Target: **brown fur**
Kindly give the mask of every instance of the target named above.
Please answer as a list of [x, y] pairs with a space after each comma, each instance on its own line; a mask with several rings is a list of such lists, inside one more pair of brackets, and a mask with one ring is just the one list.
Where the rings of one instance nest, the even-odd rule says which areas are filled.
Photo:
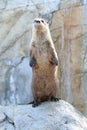
[[[33, 75], [32, 82], [32, 90], [34, 98], [34, 101], [38, 102], [48, 100], [52, 99], [50, 98], [52, 97], [56, 97], [56, 93], [58, 88], [58, 80], [57, 75], [58, 63], [57, 65], [58, 59], [53, 42], [51, 38], [50, 31], [49, 33], [49, 28], [47, 23], [44, 19], [44, 23], [39, 23], [34, 23], [32, 38], [30, 46], [30, 55], [31, 61], [33, 57], [34, 59], [34, 63], [30, 66], [32, 66]], [[42, 19], [37, 19], [35, 20], [40, 20], [40, 22], [41, 22]], [[54, 59], [54, 63], [53, 61]]]

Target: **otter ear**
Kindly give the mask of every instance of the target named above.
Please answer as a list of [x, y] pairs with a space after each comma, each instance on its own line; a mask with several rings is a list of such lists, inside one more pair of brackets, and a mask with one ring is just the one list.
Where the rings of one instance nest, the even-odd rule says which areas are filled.
[[48, 21], [45, 17], [44, 19], [47, 24], [48, 24]]
[[48, 25], [48, 20], [47, 19], [45, 20]]

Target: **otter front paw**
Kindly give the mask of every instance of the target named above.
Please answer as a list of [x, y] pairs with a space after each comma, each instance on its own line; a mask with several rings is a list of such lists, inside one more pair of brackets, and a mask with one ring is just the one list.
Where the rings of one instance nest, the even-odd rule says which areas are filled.
[[55, 53], [54, 55], [53, 53], [51, 63], [55, 65], [58, 65], [58, 60], [56, 56], [55, 57]]
[[36, 61], [34, 57], [31, 57], [30, 60], [29, 65], [32, 67], [35, 65]]

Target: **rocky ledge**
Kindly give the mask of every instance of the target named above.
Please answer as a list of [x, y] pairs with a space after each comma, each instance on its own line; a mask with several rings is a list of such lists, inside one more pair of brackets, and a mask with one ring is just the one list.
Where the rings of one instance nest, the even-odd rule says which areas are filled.
[[35, 108], [34, 108], [30, 105], [26, 105], [4, 106], [0, 106], [0, 130], [87, 130], [87, 119], [78, 111], [72, 106], [68, 103], [62, 100], [58, 101], [60, 102], [47, 102], [43, 103], [39, 106]]

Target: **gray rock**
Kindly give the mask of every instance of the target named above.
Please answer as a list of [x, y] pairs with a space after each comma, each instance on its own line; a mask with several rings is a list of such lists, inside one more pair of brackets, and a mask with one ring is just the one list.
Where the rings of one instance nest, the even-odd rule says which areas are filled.
[[8, 79], [7, 77], [6, 83], [7, 87], [6, 100], [6, 105], [13, 104], [26, 104], [33, 100], [32, 92], [31, 87], [32, 75], [32, 71], [30, 66], [29, 68], [29, 58], [27, 57], [20, 57], [22, 58], [18, 57], [20, 58], [14, 58], [11, 62], [10, 60], [10, 65], [6, 75], [7, 75]]
[[[0, 121], [2, 116], [2, 122], [0, 122], [0, 130], [34, 130], [87, 130], [87, 119], [78, 111], [68, 103], [64, 101], [60, 100], [59, 102], [47, 102], [43, 103], [37, 107], [35, 108], [34, 108], [30, 105], [26, 105], [10, 106], [4, 107], [0, 106], [0, 110], [1, 114]], [[3, 121], [3, 113], [5, 117], [4, 117], [5, 119]]]
[[[30, 66], [29, 68], [29, 57], [16, 57], [10, 60], [7, 60], [6, 64], [4, 60], [4, 64], [1, 63], [2, 68], [1, 70], [1, 74], [3, 71], [7, 71], [5, 73], [5, 77], [2, 78], [4, 79], [0, 78], [1, 83], [0, 86], [0, 104], [2, 105], [19, 104], [26, 104], [33, 100], [32, 92], [31, 88], [32, 74], [32, 70]], [[2, 75], [0, 76], [2, 77]], [[6, 80], [4, 81], [2, 80]]]
[[5, 116], [1, 111], [0, 113], [0, 123], [4, 121], [5, 120]]

